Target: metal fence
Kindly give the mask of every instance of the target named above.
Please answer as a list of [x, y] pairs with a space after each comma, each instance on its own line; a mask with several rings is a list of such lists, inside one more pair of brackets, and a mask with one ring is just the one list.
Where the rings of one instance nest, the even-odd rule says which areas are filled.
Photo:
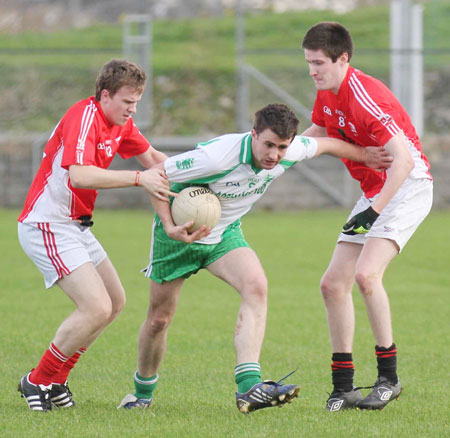
[[[100, 66], [112, 57], [123, 56], [123, 50], [136, 36], [125, 30], [123, 42], [116, 47], [98, 49], [74, 46], [70, 49], [0, 49], [1, 98], [0, 119], [0, 206], [21, 207], [41, 156], [41, 149], [48, 135], [39, 128], [50, 119], [55, 123], [75, 100], [93, 94], [93, 82]], [[255, 110], [271, 101], [283, 101], [296, 110], [304, 127], [309, 121], [309, 112], [315, 97], [306, 66], [292, 62], [293, 56], [298, 57], [299, 52], [272, 48], [256, 51], [247, 48], [239, 54], [239, 38], [237, 38], [237, 53], [242, 59], [237, 68], [238, 77], [228, 76], [221, 78], [219, 86], [225, 83], [223, 94], [233, 95], [234, 83], [241, 81], [246, 83], [245, 91], [237, 94], [236, 121], [233, 126], [214, 124], [215, 131], [200, 121], [196, 132], [191, 132], [189, 137], [178, 137], [176, 130], [176, 114], [168, 118], [163, 115], [172, 111], [167, 81], [177, 94], [178, 86], [185, 91], [187, 86], [177, 71], [154, 77], [151, 67], [151, 28], [144, 23], [141, 28], [148, 39], [148, 48], [143, 55], [149, 58], [140, 62], [148, 63], [151, 80], [149, 102], [153, 104], [153, 113], [144, 117], [139, 126], [145, 129], [147, 121], [149, 128], [145, 130], [152, 144], [170, 154], [192, 147], [198, 142], [226, 132], [241, 131], [249, 128], [248, 122]], [[446, 135], [450, 123], [449, 104], [450, 52], [447, 48], [431, 47], [429, 43], [423, 52], [425, 62], [424, 75], [425, 151], [430, 156], [436, 181], [435, 205], [450, 206], [450, 146]], [[258, 204], [264, 208], [317, 207], [349, 205], [359, 193], [358, 187], [349, 178], [337, 159], [320, 158], [296, 167], [270, 190], [277, 194]], [[390, 49], [357, 48], [354, 57], [362, 66], [368, 65], [370, 72], [389, 84], [389, 71], [380, 66], [389, 65]], [[140, 207], [148, 204], [146, 197], [136, 191], [123, 190], [101, 194], [99, 198], [100, 205], [115, 207]], [[227, 120], [234, 111], [233, 105], [222, 105], [214, 102], [214, 120]], [[273, 67], [260, 68], [259, 58], [271, 56]], [[114, 160], [115, 168], [131, 167], [138, 164]], [[180, 102], [181, 112], [189, 117], [189, 103]], [[434, 69], [435, 64], [447, 66], [439, 70]], [[195, 87], [202, 89], [203, 85], [199, 81]]]

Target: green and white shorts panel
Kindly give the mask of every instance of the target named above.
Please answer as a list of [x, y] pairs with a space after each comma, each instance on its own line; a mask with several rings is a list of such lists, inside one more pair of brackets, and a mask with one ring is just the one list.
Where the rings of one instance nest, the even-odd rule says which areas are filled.
[[200, 244], [195, 242], [190, 244], [174, 240], [168, 237], [160, 221], [153, 222], [152, 242], [150, 254], [150, 261], [148, 266], [142, 270], [147, 278], [150, 278], [156, 282], [161, 283], [165, 281], [171, 281], [181, 277], [186, 278], [196, 273], [202, 268], [204, 268], [235, 248], [244, 247], [250, 247], [243, 236], [241, 228], [241, 224], [239, 220], [228, 226], [222, 236], [222, 241], [216, 244]]

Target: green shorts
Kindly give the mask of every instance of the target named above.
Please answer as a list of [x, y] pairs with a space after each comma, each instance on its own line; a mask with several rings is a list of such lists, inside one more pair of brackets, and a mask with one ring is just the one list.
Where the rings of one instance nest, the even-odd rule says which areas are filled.
[[181, 277], [187, 278], [218, 259], [235, 248], [242, 247], [250, 247], [246, 241], [242, 233], [240, 220], [237, 220], [226, 228], [222, 236], [222, 241], [216, 244], [205, 244], [195, 243], [189, 244], [172, 239], [167, 236], [159, 219], [153, 223], [152, 243], [150, 254], [150, 263], [143, 271], [146, 276], [158, 283], [166, 281], [171, 281]]

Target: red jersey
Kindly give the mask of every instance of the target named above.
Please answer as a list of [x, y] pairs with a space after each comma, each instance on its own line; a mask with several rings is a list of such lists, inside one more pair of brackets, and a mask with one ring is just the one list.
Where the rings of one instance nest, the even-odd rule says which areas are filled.
[[[371, 146], [383, 146], [394, 136], [402, 130], [406, 137], [415, 165], [408, 178], [432, 178], [429, 171], [430, 167], [429, 161], [422, 151], [422, 147], [417, 134], [408, 114], [388, 88], [380, 81], [350, 66], [337, 95], [329, 90], [318, 90], [312, 116], [312, 122], [317, 125], [326, 128], [328, 136], [364, 147]], [[383, 186], [386, 178], [386, 171], [378, 172], [362, 163], [349, 160], [342, 159], [352, 177], [360, 182], [360, 186], [367, 198], [371, 198], [379, 192]]]
[[28, 193], [23, 210], [18, 218], [19, 222], [66, 222], [85, 215], [91, 216], [98, 190], [73, 188], [71, 184], [68, 169], [70, 165], [91, 165], [106, 169], [111, 163], [117, 152], [124, 159], [144, 153], [151, 146], [130, 119], [122, 126], [112, 125], [108, 122], [101, 108], [100, 104], [93, 96], [78, 102], [70, 108], [57, 125], [50, 137], [44, 149], [42, 162]]

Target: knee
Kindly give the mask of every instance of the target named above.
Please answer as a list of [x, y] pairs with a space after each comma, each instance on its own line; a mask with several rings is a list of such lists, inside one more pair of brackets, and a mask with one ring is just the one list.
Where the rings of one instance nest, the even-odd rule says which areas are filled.
[[325, 302], [332, 299], [340, 299], [346, 296], [351, 293], [354, 281], [354, 278], [342, 278], [338, 276], [325, 273], [320, 282], [320, 287], [322, 296]]
[[325, 274], [322, 278], [320, 282], [320, 287], [322, 296], [325, 301], [333, 296], [337, 295], [337, 290], [336, 283], [329, 275]]
[[89, 314], [90, 314], [90, 318], [94, 325], [100, 328], [106, 325], [110, 321], [112, 314], [112, 305], [111, 300], [105, 299], [92, 304], [91, 303]]
[[148, 317], [146, 323], [147, 330], [151, 335], [155, 335], [166, 331], [170, 325], [173, 319], [173, 315], [167, 314], [153, 314]]
[[266, 276], [259, 276], [252, 279], [248, 279], [244, 294], [242, 294], [244, 300], [258, 303], [263, 304], [267, 304], [268, 290], [268, 282]]
[[112, 302], [111, 316], [111, 320], [112, 320], [120, 314], [124, 308], [126, 303], [126, 298], [124, 293], [120, 298], [116, 299]]
[[359, 289], [362, 295], [366, 295], [367, 296], [372, 294], [376, 283], [378, 280], [378, 276], [375, 274], [366, 270], [358, 269], [355, 275], [355, 279]]

